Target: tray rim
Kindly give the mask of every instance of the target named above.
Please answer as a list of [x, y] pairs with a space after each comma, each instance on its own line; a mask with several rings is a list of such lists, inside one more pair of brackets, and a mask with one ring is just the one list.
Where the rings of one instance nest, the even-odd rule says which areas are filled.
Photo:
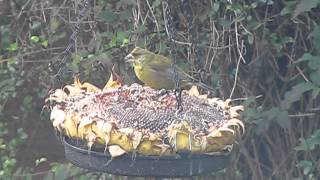
[[[109, 161], [111, 158], [111, 156], [105, 153], [97, 151], [83, 149], [74, 145], [67, 140], [72, 138], [65, 136], [61, 139], [64, 146], [66, 159], [70, 162], [76, 166], [93, 171], [109, 173], [110, 174], [126, 176], [145, 177], [160, 177], [165, 178], [188, 177], [195, 176], [207, 173], [214, 172], [227, 168], [230, 163], [231, 157], [230, 158], [231, 153], [218, 155], [196, 154], [186, 155], [186, 156], [178, 154], [179, 155], [161, 156], [145, 156], [137, 154], [134, 160], [133, 164], [137, 163], [137, 168], [129, 168], [117, 169], [117, 171], [113, 171], [115, 167], [109, 167], [109, 165], [102, 168], [95, 168], [93, 164], [93, 166], [88, 166], [88, 162], [83, 162], [83, 163], [74, 157], [70, 156], [70, 152], [77, 155], [79, 157], [81, 154], [84, 158], [90, 156], [90, 161], [92, 157], [93, 158], [102, 158], [101, 161]], [[142, 171], [147, 173], [142, 173], [137, 171], [137, 169], [142, 168], [140, 164], [146, 163], [154, 165], [156, 169], [161, 169], [161, 163], [172, 163], [172, 166], [175, 167], [173, 164], [178, 165], [181, 163], [188, 163], [183, 165], [188, 168], [184, 169], [178, 167], [174, 170], [169, 167], [167, 172], [163, 171], [163, 166], [161, 172], [147, 172], [143, 169]], [[118, 157], [111, 161], [119, 161], [115, 164], [117, 164], [129, 161], [133, 161], [132, 152]], [[207, 167], [204, 165], [208, 165], [208, 160], [210, 160], [210, 165], [212, 162], [213, 167]], [[195, 169], [192, 166], [196, 164], [202, 166]], [[66, 148], [68, 148], [69, 153], [66, 153]], [[216, 164], [216, 163], [222, 164], [220, 166]]]
[[[153, 160], [157, 160], [161, 159], [165, 160], [190, 159], [199, 159], [217, 156], [223, 157], [224, 156], [230, 156], [232, 149], [231, 152], [225, 153], [221, 152], [213, 155], [201, 153], [182, 152], [175, 155], [169, 155], [159, 156], [151, 155], [149, 156], [137, 154], [136, 157], [137, 158], [142, 159]], [[71, 139], [73, 138], [64, 135], [62, 138], [62, 142], [70, 148], [71, 148], [79, 152], [86, 154], [93, 154], [99, 156], [106, 156], [111, 158], [111, 155], [107, 154], [109, 153], [104, 153], [99, 151], [89, 150], [78, 147], [75, 145], [67, 141], [69, 140], [66, 139]], [[127, 153], [118, 157], [126, 157], [130, 158], [132, 157], [132, 153]]]

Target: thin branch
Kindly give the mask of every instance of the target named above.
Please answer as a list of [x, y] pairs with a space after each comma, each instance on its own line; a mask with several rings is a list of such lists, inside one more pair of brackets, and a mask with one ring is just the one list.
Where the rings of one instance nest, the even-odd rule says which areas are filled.
[[299, 114], [289, 115], [287, 116], [291, 118], [298, 117], [302, 117], [313, 116], [317, 115], [314, 113], [305, 113], [303, 114]]
[[[150, 4], [149, 1], [150, 0], [146, 0], [148, 6], [150, 11], [155, 23], [157, 29], [157, 33], [160, 40], [161, 40], [160, 31], [159, 25], [155, 15], [154, 14], [153, 9]], [[160, 44], [160, 50], [161, 48], [161, 42]]]

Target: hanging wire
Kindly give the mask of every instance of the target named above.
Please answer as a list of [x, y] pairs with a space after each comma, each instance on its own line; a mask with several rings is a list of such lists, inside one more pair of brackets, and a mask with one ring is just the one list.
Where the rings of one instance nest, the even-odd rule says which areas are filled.
[[172, 58], [172, 62], [171, 67], [173, 71], [173, 78], [175, 86], [175, 90], [174, 91], [177, 104], [176, 109], [177, 107], [177, 113], [183, 111], [182, 100], [182, 90], [180, 86], [180, 77], [178, 73], [178, 71], [176, 67], [177, 61], [176, 62], [177, 54], [176, 44], [174, 38], [175, 36], [176, 38], [176, 33], [175, 22], [173, 19], [172, 13], [170, 8], [172, 5], [170, 6], [170, 0], [166, 0], [164, 3], [164, 8], [163, 6], [164, 12], [164, 18], [166, 26], [166, 31], [168, 36], [169, 46], [169, 54], [170, 54]]
[[[180, 0], [180, 7], [183, 14], [186, 19], [187, 25], [187, 31], [189, 36], [190, 44], [190, 48], [192, 53], [193, 51], [194, 57], [193, 55], [194, 61], [195, 69], [200, 72], [204, 71], [202, 66], [200, 57], [203, 57], [200, 55], [202, 55], [200, 50], [199, 47], [199, 38], [197, 34], [197, 30], [195, 25], [193, 12], [192, 11], [191, 4], [190, 0]], [[201, 74], [199, 76], [200, 81], [202, 82], [203, 80]]]
[[60, 61], [53, 63], [52, 60], [49, 64], [49, 70], [50, 68], [53, 74], [53, 83], [52, 87], [54, 88], [56, 83], [54, 82], [61, 82], [63, 75], [63, 73], [66, 67], [66, 64], [71, 55], [73, 50], [74, 50], [78, 35], [79, 35], [80, 29], [80, 25], [82, 22], [83, 17], [86, 15], [90, 5], [89, 0], [84, 0], [82, 9], [80, 11], [77, 17], [77, 20], [72, 29], [72, 33], [69, 39], [68, 45], [67, 45], [65, 50], [58, 56], [58, 58]]

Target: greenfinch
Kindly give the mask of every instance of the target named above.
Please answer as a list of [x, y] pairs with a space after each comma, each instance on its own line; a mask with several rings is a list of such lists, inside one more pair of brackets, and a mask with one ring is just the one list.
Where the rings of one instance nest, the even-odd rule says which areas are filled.
[[[139, 47], [135, 47], [125, 58], [126, 62], [132, 62], [136, 76], [140, 80], [146, 85], [152, 88], [157, 89], [175, 89], [174, 76], [174, 72], [172, 66], [172, 60], [162, 55], [156, 54], [145, 49]], [[193, 78], [182, 70], [180, 68], [176, 67], [180, 82], [181, 87], [184, 88], [193, 85], [199, 86], [210, 91], [214, 91], [212, 88], [200, 82], [198, 82]]]

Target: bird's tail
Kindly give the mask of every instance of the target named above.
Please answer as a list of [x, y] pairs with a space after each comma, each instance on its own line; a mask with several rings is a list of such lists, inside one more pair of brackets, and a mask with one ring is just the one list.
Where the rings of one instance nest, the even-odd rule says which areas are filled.
[[208, 91], [213, 92], [211, 93], [216, 93], [218, 88], [214, 88], [207, 85], [201, 82], [193, 82], [192, 84], [197, 86]]
[[189, 75], [185, 73], [183, 74], [186, 78], [187, 76], [186, 80], [188, 85], [192, 85], [190, 86], [194, 85], [201, 88], [211, 92], [214, 93], [216, 93], [218, 88], [214, 88], [209, 86], [206, 84], [202, 82], [197, 79], [196, 79]]
[[216, 93], [218, 88], [214, 88], [207, 85], [195, 78], [191, 76], [178, 67], [177, 68], [179, 72], [180, 77], [182, 80], [183, 84], [188, 85], [186, 86], [190, 86], [194, 85], [201, 88], [211, 92], [214, 93]]

